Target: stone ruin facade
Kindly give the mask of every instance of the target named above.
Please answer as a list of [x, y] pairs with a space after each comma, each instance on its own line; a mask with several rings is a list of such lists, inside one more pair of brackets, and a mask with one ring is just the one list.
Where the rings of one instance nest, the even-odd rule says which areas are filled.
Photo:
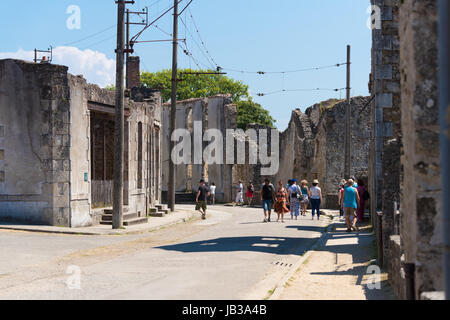
[[381, 9], [381, 28], [373, 30], [372, 67], [371, 80], [369, 86], [374, 99], [372, 107], [372, 119], [373, 125], [371, 151], [370, 178], [373, 196], [372, 209], [374, 221], [381, 215], [381, 223], [376, 224], [380, 257], [389, 273], [389, 280], [400, 299], [421, 299], [429, 292], [443, 291], [444, 281], [443, 258], [444, 238], [441, 191], [439, 132], [438, 69], [438, 42], [437, 38], [438, 14], [437, 0], [411, 1], [372, 0], [372, 4]]
[[[115, 92], [102, 89], [95, 85], [88, 84], [83, 77], [70, 75], [67, 67], [49, 64], [39, 64], [16, 60], [0, 60], [0, 220], [13, 221], [71, 227], [78, 227], [98, 224], [104, 208], [112, 205], [112, 183], [113, 175]], [[125, 100], [125, 149], [124, 204], [129, 214], [145, 218], [150, 207], [160, 202], [161, 194], [161, 158], [160, 154], [161, 110], [161, 98], [159, 93], [144, 88], [134, 90], [136, 98]]]
[[[188, 164], [176, 165], [176, 192], [179, 194], [193, 194], [197, 189], [201, 178], [210, 183], [215, 183], [216, 187], [216, 200], [219, 202], [230, 202], [234, 199], [233, 194], [233, 168], [234, 164], [227, 164], [225, 159], [226, 151], [226, 140], [223, 144], [223, 163], [207, 164], [202, 157], [199, 161], [195, 161], [194, 139], [200, 139], [202, 142], [202, 153], [210, 142], [204, 140], [205, 132], [210, 129], [216, 129], [220, 131], [224, 139], [227, 137], [226, 129], [237, 129], [237, 113], [236, 106], [232, 102], [231, 95], [217, 95], [213, 97], [192, 99], [177, 102], [176, 117], [176, 129], [187, 129], [190, 135], [192, 150], [190, 159]], [[162, 121], [163, 127], [162, 142], [163, 168], [162, 177], [163, 181], [162, 188], [165, 200], [168, 189], [169, 169], [168, 164], [170, 160], [170, 104], [164, 104], [162, 110]], [[195, 130], [197, 125], [199, 130]], [[183, 156], [183, 154], [177, 156]]]

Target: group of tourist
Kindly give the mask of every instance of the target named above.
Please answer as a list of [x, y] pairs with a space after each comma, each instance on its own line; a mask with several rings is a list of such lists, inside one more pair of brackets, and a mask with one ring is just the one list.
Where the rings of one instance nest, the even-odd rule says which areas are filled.
[[[317, 214], [317, 220], [320, 220], [322, 197], [322, 191], [316, 178], [309, 188], [307, 180], [302, 180], [299, 185], [296, 179], [290, 179], [286, 185], [281, 181], [279, 181], [277, 190], [268, 178], [265, 182], [262, 186], [260, 194], [260, 200], [262, 203], [264, 214], [264, 223], [271, 222], [271, 216], [272, 208], [277, 214], [277, 222], [281, 221], [283, 224], [285, 214], [290, 213], [292, 219], [298, 220], [299, 215], [306, 216], [308, 205], [311, 205], [313, 221]], [[348, 232], [353, 231], [359, 231], [357, 224], [358, 221], [362, 221], [364, 217], [365, 202], [370, 198], [362, 180], [357, 180], [353, 177], [347, 181], [343, 180], [339, 183], [338, 198], [341, 220], [344, 216]], [[215, 193], [216, 187], [214, 183], [208, 188], [202, 179], [196, 195], [196, 210], [199, 210], [202, 215], [202, 219], [206, 219], [206, 210], [208, 197], [213, 205], [215, 203]], [[242, 181], [238, 181], [235, 205], [244, 205], [244, 200], [243, 196], [244, 188]], [[249, 182], [247, 186], [247, 191], [246, 195], [249, 207], [252, 203], [255, 192], [253, 183]]]
[[260, 197], [263, 204], [264, 216], [264, 222], [271, 222], [271, 212], [273, 207], [278, 217], [277, 222], [281, 221], [284, 224], [284, 215], [289, 212], [292, 218], [297, 220], [300, 215], [306, 216], [306, 211], [309, 204], [311, 203], [312, 211], [312, 218], [313, 220], [317, 212], [317, 219], [320, 220], [320, 205], [322, 201], [322, 194], [318, 179], [314, 180], [311, 188], [308, 187], [308, 181], [302, 180], [298, 186], [296, 178], [289, 180], [286, 187], [282, 181], [279, 182], [277, 191], [269, 179], [266, 179], [262, 189]]

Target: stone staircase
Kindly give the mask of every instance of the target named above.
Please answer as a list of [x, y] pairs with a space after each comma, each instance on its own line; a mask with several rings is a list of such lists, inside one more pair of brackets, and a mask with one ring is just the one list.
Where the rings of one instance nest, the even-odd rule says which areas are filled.
[[154, 208], [150, 208], [149, 211], [149, 216], [152, 217], [163, 217], [168, 214], [169, 214], [170, 210], [167, 207], [167, 205], [160, 204], [156, 204]]
[[[123, 213], [123, 225], [126, 226], [130, 226], [139, 224], [148, 223], [148, 217], [138, 217], [138, 213], [128, 213], [128, 208], [124, 206]], [[100, 222], [101, 225], [112, 225], [112, 216], [113, 210], [111, 209], [105, 209]]]

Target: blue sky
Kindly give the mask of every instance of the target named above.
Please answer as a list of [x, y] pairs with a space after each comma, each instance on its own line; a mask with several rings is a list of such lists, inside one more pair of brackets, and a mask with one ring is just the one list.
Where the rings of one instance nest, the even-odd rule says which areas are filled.
[[[250, 71], [287, 71], [319, 66], [325, 66], [345, 62], [347, 44], [352, 45], [352, 95], [369, 95], [367, 87], [370, 70], [371, 31], [367, 27], [369, 0], [359, 0], [193, 0], [190, 9], [202, 39], [215, 62], [223, 68]], [[55, 52], [55, 62], [68, 65], [71, 73], [84, 74], [87, 79], [102, 86], [114, 82], [115, 23], [117, 18], [117, 10], [114, 0], [47, 0], [29, 1], [1, 1], [0, 6], [0, 26], [2, 30], [0, 42], [0, 58], [15, 57], [31, 60], [34, 47], [45, 49], [50, 45], [60, 48]], [[262, 104], [277, 120], [277, 128], [286, 129], [293, 109], [298, 108], [302, 110], [325, 99], [345, 97], [345, 92], [320, 91], [290, 92], [259, 97], [256, 93], [266, 93], [284, 89], [345, 88], [345, 66], [323, 70], [288, 74], [273, 74], [259, 75], [227, 71], [229, 76], [247, 83], [255, 101]], [[141, 57], [143, 70], [155, 71], [171, 67], [171, 42], [154, 44], [138, 44], [135, 53]], [[139, 0], [129, 9], [137, 11], [148, 5], [151, 19], [171, 6], [172, 0]], [[202, 67], [211, 64], [191, 38], [184, 25], [180, 22], [180, 37], [187, 38], [188, 48]], [[70, 15], [66, 12], [69, 5], [77, 5], [81, 10], [81, 28], [73, 30], [67, 28], [66, 22]], [[170, 39], [167, 35], [155, 28], [149, 28], [139, 40]], [[199, 46], [203, 49], [188, 11], [182, 17]], [[157, 24], [161, 29], [171, 32], [172, 15], [167, 15]], [[196, 68], [196, 64], [180, 51], [180, 67]], [[184, 0], [180, 5], [182, 9], [189, 0]], [[84, 41], [72, 43], [87, 37]], [[136, 26], [133, 33], [139, 30]]]

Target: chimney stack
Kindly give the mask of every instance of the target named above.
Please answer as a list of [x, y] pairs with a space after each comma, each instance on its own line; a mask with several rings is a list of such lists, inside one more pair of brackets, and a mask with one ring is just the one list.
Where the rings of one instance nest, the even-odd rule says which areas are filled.
[[137, 56], [130, 56], [128, 59], [127, 71], [127, 75], [128, 79], [127, 78], [128, 88], [126, 89], [131, 89], [135, 87], [140, 87], [140, 58]]

